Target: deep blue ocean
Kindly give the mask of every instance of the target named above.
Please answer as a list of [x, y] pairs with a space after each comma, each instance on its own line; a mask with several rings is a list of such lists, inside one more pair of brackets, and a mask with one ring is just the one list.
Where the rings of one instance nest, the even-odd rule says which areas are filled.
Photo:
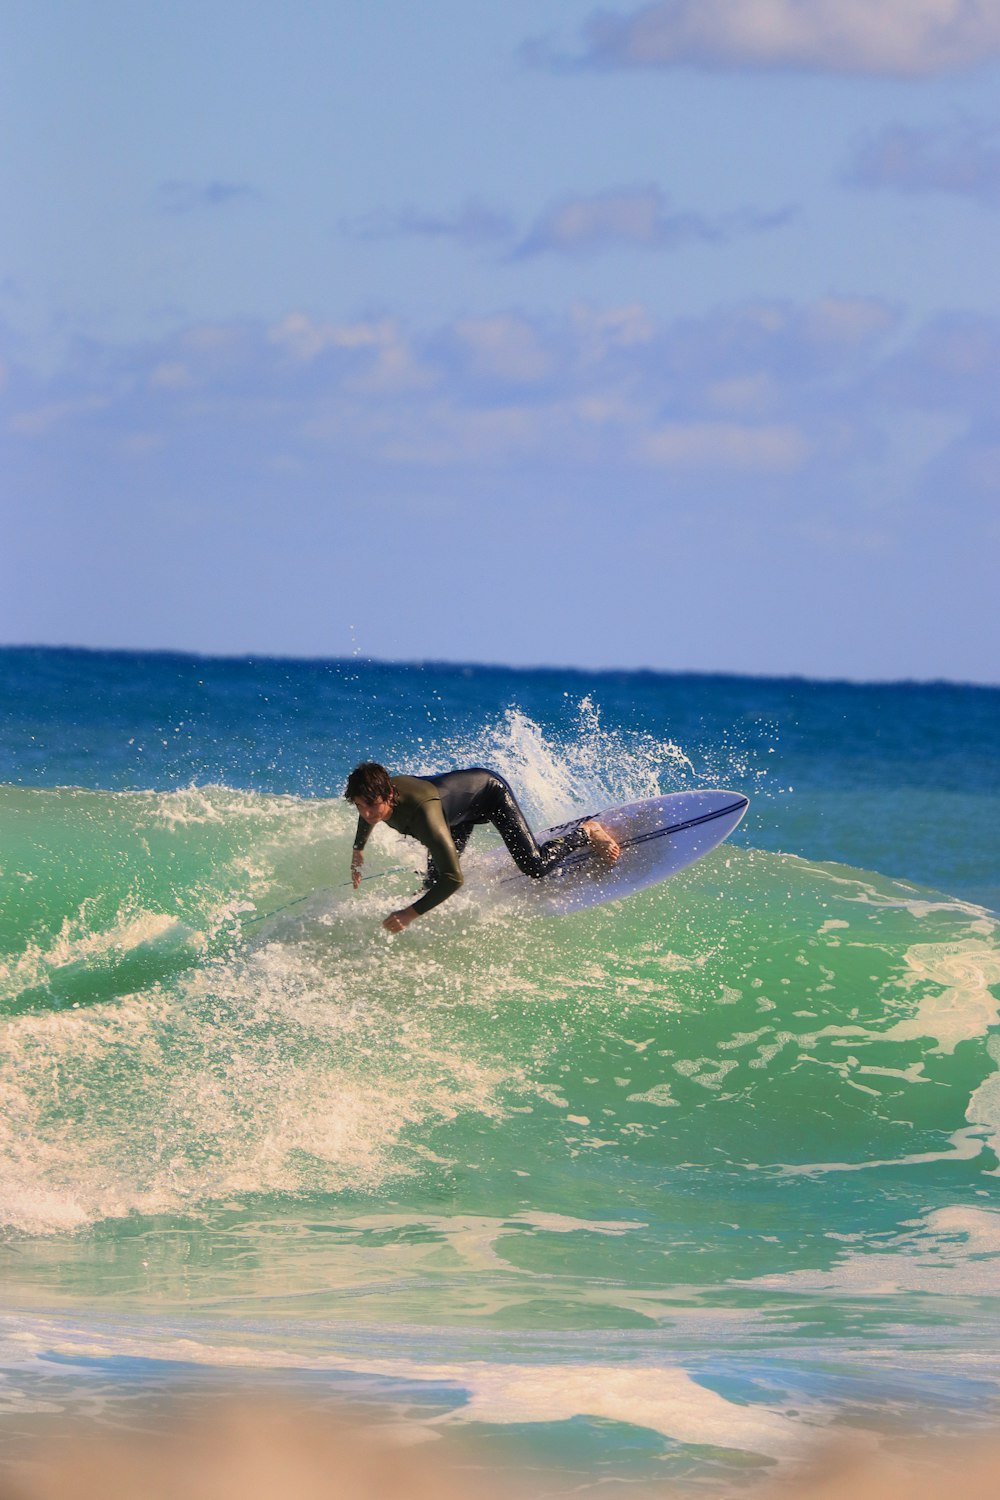
[[[669, 1482], [697, 1489], [744, 1488], [841, 1430], [890, 1448], [914, 1429], [963, 1436], [995, 1424], [1000, 1388], [1000, 856], [1000, 689], [942, 684], [863, 685], [713, 676], [348, 661], [217, 660], [178, 655], [0, 649], [0, 1444], [42, 1409], [113, 1423], [171, 1390], [247, 1388], [278, 1380], [315, 1403], [346, 1401], [403, 1431], [527, 1467], [547, 1494]], [[354, 814], [341, 798], [347, 771], [368, 757], [415, 774], [486, 763], [508, 777], [536, 827], [653, 793], [716, 785], [747, 794], [752, 806], [732, 840], [660, 887], [571, 917], [526, 920], [481, 908], [468, 889], [394, 939], [379, 924], [420, 887], [412, 850], [386, 828], [374, 832], [361, 891], [348, 883]]]

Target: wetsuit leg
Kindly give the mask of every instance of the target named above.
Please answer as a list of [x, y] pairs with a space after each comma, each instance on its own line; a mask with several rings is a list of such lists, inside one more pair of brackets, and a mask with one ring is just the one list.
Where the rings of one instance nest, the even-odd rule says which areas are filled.
[[590, 839], [580, 825], [567, 834], [539, 846], [523, 815], [512, 790], [505, 780], [494, 773], [489, 819], [497, 829], [521, 872], [533, 879], [542, 878], [558, 865], [568, 854], [588, 845]]

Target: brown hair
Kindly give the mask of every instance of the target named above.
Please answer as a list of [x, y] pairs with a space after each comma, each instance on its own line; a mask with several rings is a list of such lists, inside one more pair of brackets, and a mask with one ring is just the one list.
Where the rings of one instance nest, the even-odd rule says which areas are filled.
[[355, 767], [349, 775], [344, 795], [347, 800], [353, 802], [358, 796], [368, 802], [380, 800], [392, 801], [394, 792], [388, 771], [383, 765], [375, 762], [364, 762]]

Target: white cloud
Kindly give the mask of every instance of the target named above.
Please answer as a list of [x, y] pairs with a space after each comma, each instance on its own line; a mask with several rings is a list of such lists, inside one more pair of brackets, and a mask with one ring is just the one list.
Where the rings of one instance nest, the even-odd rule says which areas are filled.
[[1000, 320], [966, 314], [940, 318], [922, 330], [913, 342], [887, 364], [880, 378], [894, 399], [915, 409], [962, 412], [995, 429], [1000, 429]]
[[545, 209], [514, 253], [520, 257], [553, 252], [573, 256], [589, 255], [621, 246], [650, 250], [674, 249], [689, 243], [724, 242], [739, 234], [768, 230], [782, 226], [793, 215], [789, 209], [763, 214], [745, 209], [714, 217], [697, 213], [672, 211], [667, 198], [656, 185], [643, 185], [566, 198]]
[[575, 329], [588, 343], [596, 344], [602, 351], [612, 346], [627, 347], [648, 343], [655, 334], [655, 323], [648, 310], [640, 302], [622, 306], [597, 310], [586, 304], [575, 304], [569, 312]]
[[707, 402], [713, 408], [732, 415], [753, 416], [763, 416], [773, 411], [780, 401], [780, 389], [772, 377], [763, 370], [708, 384], [706, 391]]
[[[559, 318], [504, 312], [420, 330], [389, 317], [337, 323], [294, 312], [269, 328], [255, 323], [198, 326], [135, 348], [86, 350], [88, 360], [41, 379], [12, 365], [8, 431], [41, 444], [69, 472], [103, 452], [109, 475], [124, 454], [146, 458], [146, 472], [184, 464], [201, 473], [296, 471], [298, 484], [327, 486], [332, 473], [351, 472], [361, 489], [378, 472], [390, 490], [413, 471], [462, 469], [480, 478], [528, 468], [578, 484], [580, 476], [621, 475], [627, 487], [657, 484], [669, 472], [669, 495], [787, 497], [864, 493], [973, 504], [994, 493], [1000, 439], [1000, 323], [973, 315], [940, 319], [902, 342], [897, 313], [876, 299], [838, 298], [804, 305], [756, 301], [697, 317], [662, 320], [640, 304], [598, 309], [574, 304]], [[916, 439], [936, 421], [945, 424], [932, 445], [922, 447]]]
[[473, 369], [478, 373], [513, 383], [530, 384], [543, 380], [552, 368], [552, 358], [543, 346], [536, 331], [526, 319], [509, 316], [500, 316], [492, 318], [460, 320], [455, 326], [455, 334], [471, 355]]
[[579, 398], [575, 406], [576, 415], [582, 422], [599, 426], [614, 424], [623, 427], [635, 427], [638, 414], [630, 402], [620, 396], [610, 395], [594, 395]]
[[270, 343], [282, 348], [292, 359], [308, 363], [330, 350], [355, 350], [384, 348], [394, 343], [398, 336], [397, 323], [389, 319], [360, 321], [347, 324], [317, 322], [304, 313], [299, 311], [289, 314], [267, 332]]
[[428, 364], [421, 361], [404, 337], [398, 334], [378, 348], [369, 362], [355, 375], [345, 382], [346, 389], [371, 396], [387, 396], [425, 390], [437, 384], [438, 373]]
[[639, 446], [639, 456], [645, 462], [656, 466], [683, 469], [744, 471], [759, 475], [790, 474], [802, 467], [810, 456], [810, 445], [805, 435], [792, 424], [757, 425], [716, 422], [668, 423], [642, 436]]
[[967, 123], [962, 126], [936, 129], [891, 125], [862, 141], [845, 178], [849, 184], [871, 189], [888, 189], [909, 193], [943, 193], [967, 197], [991, 207], [1000, 207], [1000, 131], [993, 125]]
[[585, 304], [575, 304], [570, 308], [568, 333], [572, 346], [575, 367], [580, 377], [585, 379], [598, 366], [615, 359], [627, 362], [640, 356], [644, 346], [651, 344], [656, 335], [656, 322], [642, 304], [634, 304], [597, 310]]
[[527, 254], [549, 250], [572, 254], [592, 251], [617, 241], [647, 248], [659, 247], [670, 241], [677, 243], [684, 238], [711, 238], [708, 228], [695, 216], [667, 215], [664, 195], [655, 187], [633, 190], [608, 191], [588, 197], [569, 198], [550, 207], [540, 217], [522, 245], [521, 252]]
[[823, 299], [811, 307], [806, 314], [805, 327], [810, 338], [821, 344], [840, 345], [846, 348], [865, 344], [884, 335], [896, 324], [897, 313], [881, 300], [866, 298], [831, 298]]
[[419, 359], [397, 320], [386, 318], [348, 323], [320, 323], [301, 312], [294, 312], [268, 330], [267, 340], [295, 364], [308, 366], [330, 353], [342, 355], [344, 390], [386, 395], [420, 389], [435, 384], [435, 372]]
[[161, 389], [183, 389], [191, 386], [192, 380], [190, 369], [184, 362], [176, 360], [166, 360], [156, 365], [149, 374], [149, 382], [151, 386]]
[[494, 247], [499, 256], [512, 261], [547, 252], [572, 256], [591, 255], [622, 246], [648, 250], [669, 250], [691, 243], [726, 242], [737, 236], [782, 228], [796, 213], [789, 206], [771, 212], [742, 208], [715, 216], [673, 209], [663, 191], [654, 183], [634, 186], [614, 187], [589, 195], [571, 195], [546, 206], [522, 235], [509, 216], [471, 200], [455, 217], [439, 216], [409, 207], [391, 212], [380, 211], [345, 227], [348, 233], [367, 240], [413, 235], [451, 239], [468, 248]]
[[1000, 55], [1000, 6], [996, 0], [658, 0], [624, 16], [600, 11], [586, 24], [585, 62], [607, 67], [666, 67], [685, 64], [710, 69], [745, 68], [788, 68], [814, 71], [920, 77], [969, 69]]
[[35, 439], [44, 438], [55, 428], [79, 418], [87, 418], [106, 410], [112, 405], [111, 397], [94, 395], [69, 398], [14, 412], [9, 419], [9, 430], [17, 436]]

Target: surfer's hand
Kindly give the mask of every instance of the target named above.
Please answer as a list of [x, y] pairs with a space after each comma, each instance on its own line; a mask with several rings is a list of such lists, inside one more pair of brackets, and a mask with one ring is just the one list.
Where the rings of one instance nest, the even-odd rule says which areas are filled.
[[392, 913], [382, 924], [384, 929], [390, 933], [398, 933], [404, 930], [418, 915], [413, 906]]
[[351, 878], [353, 887], [357, 889], [360, 885], [362, 878], [362, 866], [364, 858], [363, 852], [359, 850], [355, 850], [352, 855], [351, 866]]

